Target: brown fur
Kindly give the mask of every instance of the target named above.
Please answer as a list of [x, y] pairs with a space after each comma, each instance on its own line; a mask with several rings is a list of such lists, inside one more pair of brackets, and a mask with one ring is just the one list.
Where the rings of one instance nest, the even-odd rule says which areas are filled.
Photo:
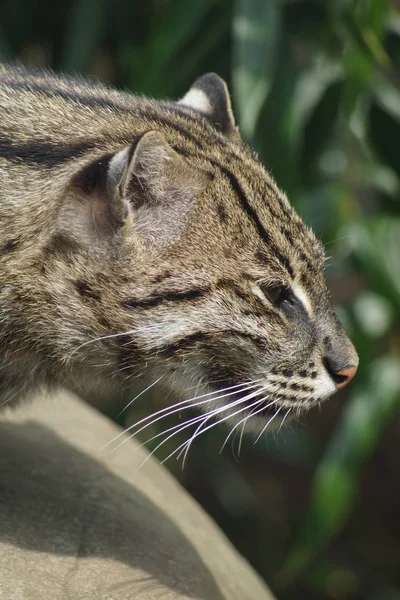
[[[273, 408], [308, 407], [330, 395], [326, 360], [334, 371], [357, 363], [357, 355], [333, 312], [323, 273], [323, 250], [311, 231], [307, 228], [236, 130], [225, 85], [215, 75], [206, 76], [193, 85], [208, 99], [201, 111], [184, 103], [159, 102], [122, 93], [82, 80], [61, 79], [48, 72], [32, 73], [0, 65], [0, 349], [0, 389], [5, 400], [45, 383], [81, 390], [94, 385], [100, 390], [128, 385], [143, 372], [147, 379], [164, 374], [176, 383], [194, 381], [212, 389], [262, 379], [265, 401], [278, 400]], [[278, 303], [268, 300], [277, 285], [287, 290]], [[300, 288], [308, 300], [307, 310], [292, 290]]]

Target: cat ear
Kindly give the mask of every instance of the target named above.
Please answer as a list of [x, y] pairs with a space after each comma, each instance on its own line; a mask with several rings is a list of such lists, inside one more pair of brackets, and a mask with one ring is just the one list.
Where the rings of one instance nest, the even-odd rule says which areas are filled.
[[224, 80], [214, 73], [208, 73], [198, 78], [187, 93], [178, 103], [190, 108], [205, 115], [220, 132], [230, 137], [239, 137], [238, 127], [235, 124], [229, 92], [226, 84]]
[[114, 155], [109, 163], [106, 186], [107, 197], [112, 209], [115, 223], [130, 219], [137, 232], [154, 245], [161, 246], [171, 243], [178, 239], [186, 225], [190, 214], [194, 207], [197, 199], [210, 181], [210, 174], [199, 169], [191, 164], [183, 157], [171, 148], [162, 134], [157, 131], [151, 131], [146, 133], [135, 143]]
[[211, 180], [213, 175], [193, 165], [170, 146], [163, 135], [157, 131], [149, 131], [129, 146], [113, 155], [106, 155], [96, 160], [74, 175], [66, 191], [64, 200], [59, 210], [56, 225], [60, 232], [86, 243], [95, 243], [99, 240], [105, 241], [124, 227], [132, 228], [144, 241], [160, 247], [173, 243], [179, 238], [186, 226], [197, 200]]

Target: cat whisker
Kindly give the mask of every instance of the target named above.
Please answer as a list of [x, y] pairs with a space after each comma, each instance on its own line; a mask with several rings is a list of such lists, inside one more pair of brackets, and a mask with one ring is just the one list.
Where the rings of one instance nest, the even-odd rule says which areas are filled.
[[282, 407], [279, 407], [278, 409], [265, 425], [260, 433], [257, 437], [253, 445], [255, 446], [255, 445], [261, 437], [266, 430], [270, 424], [275, 418], [279, 413]]
[[[275, 404], [278, 400], [275, 400], [265, 405], [259, 410], [257, 410], [254, 414], [254, 410], [242, 420], [234, 426], [228, 434], [221, 448], [219, 453], [221, 453], [224, 449], [233, 432], [238, 428], [243, 421], [243, 425], [245, 425], [246, 421], [252, 416], [254, 416], [259, 413], [271, 406]], [[265, 398], [263, 398], [262, 401], [265, 402]]]
[[[225, 411], [254, 397], [255, 393], [251, 393], [246, 396], [228, 404], [222, 407], [217, 408], [209, 411], [204, 415], [199, 415], [187, 421], [183, 425], [181, 424], [175, 425], [164, 431], [155, 435], [151, 438], [139, 446], [140, 447], [145, 445], [157, 438], [170, 432], [174, 430], [179, 429], [176, 433], [178, 433], [189, 426], [201, 421], [205, 418], [208, 420], [215, 415]], [[175, 433], [162, 442], [162, 443], [174, 435]], [[137, 431], [134, 435], [136, 435]]]
[[282, 420], [278, 429], [277, 434], [280, 432], [286, 419], [290, 412], [291, 412], [292, 408], [289, 408], [285, 414], [285, 415]]
[[[244, 384], [241, 386], [239, 385], [231, 386], [225, 389], [230, 393], [223, 394], [212, 398], [209, 397], [218, 392], [213, 392], [201, 395], [197, 397], [182, 401], [168, 407], [166, 407], [152, 414], [145, 417], [128, 428], [121, 432], [106, 444], [102, 447], [104, 448], [116, 441], [125, 434], [135, 428], [145, 423], [140, 429], [136, 431], [115, 448], [114, 450], [118, 449], [126, 441], [139, 433], [144, 429], [152, 425], [161, 419], [178, 412], [184, 410], [225, 398], [242, 391], [246, 391], [255, 387], [254, 385]], [[208, 398], [199, 402], [197, 401], [202, 398]], [[233, 391], [229, 391], [234, 388], [237, 388]]]
[[[243, 412], [249, 408], [258, 404], [264, 400], [258, 400], [248, 406], [247, 405], [234, 412], [234, 413], [227, 416], [208, 426], [204, 429], [199, 432], [196, 437], [198, 437], [203, 434], [210, 429], [221, 423], [226, 421], [233, 416], [234, 416]], [[171, 453], [163, 460], [161, 464], [162, 464], [166, 461], [176, 453], [188, 446], [187, 450], [189, 449], [195, 438], [192, 436], [191, 438], [182, 444]], [[228, 405], [225, 409], [230, 408]], [[244, 399], [247, 400], [247, 398]]]
[[[229, 409], [236, 405], [245, 403], [252, 394], [250, 394], [234, 402], [213, 410], [190, 421], [181, 426], [176, 426], [172, 427], [168, 430], [154, 436], [149, 440], [148, 440], [141, 445], [142, 446], [148, 443], [157, 437], [164, 435], [170, 431], [179, 427], [179, 429], [168, 436], [159, 444], [154, 449], [139, 466], [138, 469], [142, 467], [149, 458], [165, 443], [170, 439], [194, 423], [205, 418], [208, 419]], [[203, 433], [215, 425], [226, 420], [232, 416], [245, 410], [248, 406], [245, 406], [238, 411], [222, 419], [204, 429], [201, 433]], [[167, 460], [177, 452], [184, 446], [189, 443], [192, 437], [173, 451], [167, 458], [163, 460], [161, 464]]]
[[[243, 438], [246, 422], [246, 420], [243, 420], [243, 423], [240, 434], [238, 448], [238, 458], [240, 458], [240, 454], [242, 445]], [[252, 410], [249, 416], [251, 416], [253, 415], [253, 411]]]
[[77, 347], [73, 349], [67, 357], [67, 361], [69, 361], [73, 355], [83, 348], [91, 344], [102, 341], [115, 338], [131, 335], [135, 333], [145, 332], [146, 331], [150, 331], [156, 327], [151, 325], [145, 327], [133, 329], [127, 331], [114, 334], [110, 334], [93, 338], [81, 344]]
[[[209, 420], [214, 415], [210, 415], [203, 419], [202, 421], [191, 438], [190, 437], [191, 440], [188, 447], [187, 447], [185, 452], [184, 455], [182, 463], [182, 468], [183, 470], [186, 461], [187, 455], [188, 452], [191, 444], [200, 432], [202, 428]], [[182, 449], [177, 456], [177, 460], [179, 459], [181, 455], [184, 450], [184, 448], [182, 448]]]
[[158, 383], [163, 377], [163, 375], [162, 375], [138, 394], [121, 410], [117, 417], [118, 418], [140, 397]]
[[3, 402], [0, 403], [0, 407], [2, 407], [9, 403], [15, 398], [24, 392], [27, 386], [26, 387], [26, 383], [24, 383], [19, 389], [10, 396], [6, 398]]
[[[185, 462], [186, 457], [191, 444], [194, 440], [200, 433], [199, 430], [202, 428], [203, 422], [194, 433], [192, 437], [190, 439], [188, 443], [188, 446], [185, 453], [183, 462]], [[244, 398], [247, 401], [253, 397], [254, 397], [263, 393], [264, 389], [265, 388], [262, 388], [257, 390]], [[235, 403], [232, 403], [228, 405], [231, 407], [235, 405]], [[177, 455], [178, 459], [181, 453]], [[264, 400], [262, 399], [259, 401], [261, 402]]]

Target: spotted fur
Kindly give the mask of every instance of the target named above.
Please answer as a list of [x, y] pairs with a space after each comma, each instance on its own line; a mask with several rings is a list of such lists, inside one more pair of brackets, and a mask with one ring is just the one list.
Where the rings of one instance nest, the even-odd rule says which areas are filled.
[[[176, 386], [198, 385], [213, 390], [258, 380], [266, 399], [275, 399], [274, 408], [308, 408], [335, 392], [334, 372], [357, 363], [356, 353], [333, 312], [323, 273], [323, 248], [312, 232], [307, 228], [249, 146], [243, 142], [236, 128], [225, 83], [212, 73], [199, 79], [181, 102], [164, 102], [138, 97], [81, 79], [60, 78], [49, 72], [26, 72], [22, 67], [0, 66], [0, 391], [5, 400], [23, 395], [39, 385], [63, 385], [84, 393], [90, 387], [100, 392], [130, 385], [141, 372], [149, 380], [162, 375]], [[270, 300], [277, 288], [282, 291], [279, 299]], [[268, 410], [255, 418], [262, 425]]]

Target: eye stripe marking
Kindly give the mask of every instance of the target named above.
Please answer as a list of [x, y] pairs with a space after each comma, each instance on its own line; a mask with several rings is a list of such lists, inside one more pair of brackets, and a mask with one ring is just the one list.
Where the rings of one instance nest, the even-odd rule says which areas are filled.
[[303, 288], [296, 282], [294, 282], [292, 286], [292, 290], [294, 294], [297, 298], [302, 304], [309, 316], [313, 316], [313, 312], [312, 307], [310, 301]]
[[257, 285], [255, 284], [251, 286], [251, 289], [254, 295], [258, 298], [264, 303], [268, 305], [272, 304], [268, 301], [268, 300], [265, 295], [262, 291], [260, 287]]

